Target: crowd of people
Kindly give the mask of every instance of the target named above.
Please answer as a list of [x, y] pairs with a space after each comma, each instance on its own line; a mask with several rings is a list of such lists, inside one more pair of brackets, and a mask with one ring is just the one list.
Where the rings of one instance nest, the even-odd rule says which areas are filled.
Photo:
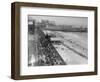
[[53, 46], [48, 35], [46, 35], [41, 31], [43, 30], [38, 30], [38, 34], [39, 36], [37, 45], [38, 51], [38, 64], [37, 62], [38, 66], [44, 66], [57, 65], [65, 65], [65, 63], [59, 54]]

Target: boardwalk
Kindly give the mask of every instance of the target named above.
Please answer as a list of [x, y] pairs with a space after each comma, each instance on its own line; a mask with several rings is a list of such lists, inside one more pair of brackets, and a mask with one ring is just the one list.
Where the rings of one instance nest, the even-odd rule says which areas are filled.
[[35, 35], [35, 44], [32, 46], [35, 46], [35, 50], [34, 59], [36, 61], [32, 62], [35, 63], [32, 65], [37, 66], [44, 66], [59, 65], [64, 65], [68, 64], [64, 62], [64, 61], [59, 54], [52, 44], [49, 38], [47, 37], [46, 36], [41, 29], [36, 29], [35, 32], [34, 37]]

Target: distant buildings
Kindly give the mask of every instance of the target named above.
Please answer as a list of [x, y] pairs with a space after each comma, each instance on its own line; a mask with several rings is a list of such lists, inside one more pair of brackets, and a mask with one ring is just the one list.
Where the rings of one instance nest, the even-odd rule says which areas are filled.
[[55, 21], [46, 20], [42, 19], [43, 20], [37, 20], [33, 19], [35, 20], [29, 20], [28, 23], [29, 32], [31, 33], [35, 31], [33, 30], [37, 27], [41, 28], [42, 29], [55, 31], [59, 31], [70, 32], [87, 32], [88, 28], [87, 30], [87, 27], [80, 26], [68, 25], [56, 25]]

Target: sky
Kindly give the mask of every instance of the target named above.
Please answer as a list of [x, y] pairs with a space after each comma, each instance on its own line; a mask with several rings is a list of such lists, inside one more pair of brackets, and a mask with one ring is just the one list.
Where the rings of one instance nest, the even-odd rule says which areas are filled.
[[59, 24], [64, 25], [71, 25], [80, 26], [87, 27], [88, 22], [88, 18], [86, 17], [76, 17], [62, 16], [50, 16], [36, 15], [28, 15], [28, 20], [34, 20], [34, 19], [38, 21], [42, 20], [46, 20], [55, 21], [55, 23], [61, 25]]

